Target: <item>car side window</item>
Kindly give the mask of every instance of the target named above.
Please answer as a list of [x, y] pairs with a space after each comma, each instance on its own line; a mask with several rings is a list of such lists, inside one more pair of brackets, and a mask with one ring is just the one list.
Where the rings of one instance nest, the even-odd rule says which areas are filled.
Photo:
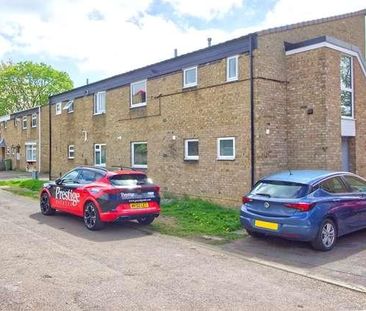
[[345, 175], [347, 176], [343, 176], [346, 181], [349, 185], [351, 190], [351, 192], [366, 192], [366, 181], [354, 176], [349, 176]]
[[94, 182], [102, 177], [103, 177], [103, 175], [97, 172], [90, 170], [82, 170], [79, 178], [79, 182], [83, 184], [88, 184]]
[[320, 182], [319, 188], [320, 188], [328, 192], [329, 193], [344, 193], [348, 192], [345, 186], [341, 180], [337, 177], [333, 177], [333, 178], [328, 179], [321, 183]]
[[74, 170], [63, 176], [63, 183], [72, 183], [77, 181], [77, 178], [79, 174], [79, 171], [78, 170]]

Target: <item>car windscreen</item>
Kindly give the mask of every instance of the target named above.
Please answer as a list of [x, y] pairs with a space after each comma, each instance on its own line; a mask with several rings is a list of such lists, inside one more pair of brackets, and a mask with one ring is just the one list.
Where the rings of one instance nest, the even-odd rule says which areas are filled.
[[252, 195], [256, 195], [271, 198], [286, 198], [291, 199], [300, 198], [304, 196], [308, 193], [308, 186], [300, 183], [289, 182], [283, 181], [277, 181], [265, 180], [263, 181], [259, 181], [255, 186], [251, 192]]
[[146, 175], [142, 174], [120, 174], [110, 177], [110, 181], [112, 185], [117, 186], [126, 186], [145, 185], [150, 185], [153, 183], [152, 182]]

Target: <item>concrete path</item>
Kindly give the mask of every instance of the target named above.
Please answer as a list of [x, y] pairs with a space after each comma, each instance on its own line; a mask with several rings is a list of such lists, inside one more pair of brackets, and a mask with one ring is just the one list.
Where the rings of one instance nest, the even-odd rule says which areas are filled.
[[[19, 179], [28, 179], [32, 178], [32, 174], [31, 172], [19, 171], [0, 171], [0, 180]], [[43, 179], [47, 180], [48, 178], [48, 174], [40, 174], [38, 178]]]
[[45, 217], [39, 213], [38, 202], [11, 194], [0, 189], [0, 310], [7, 310], [269, 310], [294, 310], [298, 309], [319, 310], [359, 310], [366, 309], [366, 295], [353, 291], [247, 261], [235, 255], [209, 248], [197, 243], [155, 234], [150, 234], [139, 229], [138, 224], [119, 224], [109, 225], [101, 232], [90, 232], [85, 228], [81, 219], [59, 213], [54, 216]]

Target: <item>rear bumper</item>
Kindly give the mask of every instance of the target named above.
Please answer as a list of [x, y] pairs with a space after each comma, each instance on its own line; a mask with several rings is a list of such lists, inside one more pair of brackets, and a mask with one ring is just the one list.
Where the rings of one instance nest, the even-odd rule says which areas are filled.
[[106, 222], [112, 222], [121, 220], [134, 220], [144, 216], [151, 216], [158, 217], [160, 213], [160, 206], [156, 202], [152, 202], [155, 204], [151, 204], [148, 208], [135, 209], [129, 208], [125, 205], [121, 205], [114, 210], [111, 210], [106, 212], [102, 212], [100, 213], [100, 217], [101, 221]]
[[[311, 220], [311, 213], [305, 212], [297, 213], [290, 217], [271, 217], [255, 214], [251, 212], [246, 209], [245, 205], [242, 205], [240, 213], [240, 221], [242, 225], [245, 229], [266, 234], [268, 235], [277, 236], [284, 238], [293, 240], [306, 241], [310, 241], [314, 239], [318, 231], [318, 225], [314, 224]], [[278, 229], [274, 230], [262, 228], [255, 226], [255, 221], [257, 220], [274, 223], [278, 224]]]

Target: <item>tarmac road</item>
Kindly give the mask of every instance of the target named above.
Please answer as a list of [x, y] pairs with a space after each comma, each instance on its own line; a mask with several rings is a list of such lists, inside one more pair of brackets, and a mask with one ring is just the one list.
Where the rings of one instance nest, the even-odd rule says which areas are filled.
[[109, 225], [101, 232], [90, 232], [85, 228], [81, 219], [59, 213], [54, 216], [45, 217], [39, 213], [38, 202], [0, 190], [0, 310], [181, 310], [262, 310], [266, 309], [277, 310], [315, 309], [324, 310], [366, 310], [366, 294], [361, 293], [247, 261], [237, 256], [207, 247], [198, 243], [142, 231], [137, 224], [117, 224]]

